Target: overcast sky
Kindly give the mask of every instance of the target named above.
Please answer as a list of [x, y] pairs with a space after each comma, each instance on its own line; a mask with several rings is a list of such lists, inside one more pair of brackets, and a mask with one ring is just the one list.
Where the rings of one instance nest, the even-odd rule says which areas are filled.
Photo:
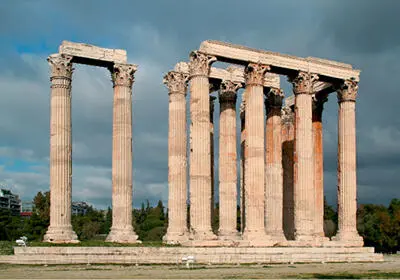
[[[139, 65], [133, 90], [134, 207], [147, 199], [154, 203], [161, 198], [166, 204], [168, 195], [167, 174], [168, 93], [162, 82], [163, 75], [179, 61], [187, 60], [190, 51], [198, 48], [201, 42], [208, 39], [219, 40], [299, 56], [313, 56], [349, 63], [362, 71], [357, 104], [358, 198], [359, 203], [387, 203], [394, 197], [400, 198], [400, 122], [399, 113], [400, 95], [397, 83], [400, 76], [400, 0], [306, 1], [257, 1], [209, 0], [195, 1], [161, 0], [157, 1], [77, 0], [62, 1], [46, 0], [1, 0], [0, 8], [0, 182], [22, 196], [22, 200], [31, 200], [37, 192], [49, 190], [49, 107], [50, 95], [49, 68], [45, 58], [56, 51], [63, 40], [87, 43], [109, 48], [127, 49], [128, 62]], [[113, 91], [109, 73], [106, 69], [76, 65], [73, 78], [72, 103], [73, 133], [73, 200], [85, 200], [101, 209], [111, 205], [111, 157], [112, 107]], [[336, 94], [331, 93], [323, 115], [325, 159], [325, 193], [330, 204], [336, 202], [337, 102]], [[286, 96], [292, 94], [286, 82], [282, 80]]]

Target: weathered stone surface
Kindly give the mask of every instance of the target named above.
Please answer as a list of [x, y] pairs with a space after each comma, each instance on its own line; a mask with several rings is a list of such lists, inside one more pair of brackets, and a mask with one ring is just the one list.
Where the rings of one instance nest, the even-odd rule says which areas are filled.
[[340, 79], [354, 79], [355, 81], [359, 81], [359, 70], [353, 69], [351, 65], [324, 59], [318, 59], [311, 57], [303, 58], [267, 51], [254, 49], [243, 46], [217, 41], [213, 41], [203, 41], [200, 46], [199, 50], [210, 55], [214, 56], [219, 60], [228, 62], [234, 60], [239, 64], [245, 65], [250, 62], [255, 63], [260, 63], [284, 69], [288, 69], [296, 71], [301, 71], [319, 74], [325, 76]]
[[111, 49], [103, 48], [92, 45], [82, 43], [78, 43], [67, 41], [63, 41], [59, 48], [59, 54], [69, 55], [78, 58], [88, 59], [95, 60], [99, 62], [106, 62], [105, 66], [109, 63], [127, 63], [127, 54], [125, 50], [117, 49]]
[[16, 255], [10, 256], [0, 256], [0, 263], [31, 264], [100, 264], [104, 263], [121, 264], [185, 264], [181, 257], [194, 256], [196, 264], [246, 264], [257, 263], [262, 264], [285, 263], [315, 263], [338, 262], [383, 262], [383, 255], [375, 253], [373, 248], [365, 247], [346, 248], [336, 247], [319, 247], [315, 248], [287, 247], [262, 247], [258, 248], [252, 247], [211, 247], [207, 248], [191, 247], [95, 247], [19, 247], [14, 249]]

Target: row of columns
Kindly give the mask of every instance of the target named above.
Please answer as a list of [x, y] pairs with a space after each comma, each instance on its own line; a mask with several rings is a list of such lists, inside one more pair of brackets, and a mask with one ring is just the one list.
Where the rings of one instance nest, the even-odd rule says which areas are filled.
[[[220, 225], [217, 237], [211, 230], [212, 189], [210, 121], [209, 68], [215, 58], [199, 52], [193, 52], [190, 57], [189, 75], [171, 71], [164, 80], [169, 88], [170, 99], [169, 162], [169, 227], [163, 241], [170, 243], [180, 243], [190, 240], [240, 239], [247, 240], [255, 240], [261, 244], [275, 244], [286, 240], [289, 236], [284, 235], [283, 226], [289, 226], [288, 219], [292, 219], [293, 239], [300, 241], [323, 240], [323, 172], [322, 127], [321, 119], [323, 104], [327, 98], [313, 97], [313, 82], [319, 79], [317, 75], [299, 71], [296, 76], [290, 78], [295, 96], [294, 124], [291, 130], [287, 125], [282, 128], [282, 107], [283, 93], [278, 89], [272, 89], [266, 93], [267, 120], [264, 124], [264, 74], [271, 69], [266, 65], [250, 63], [245, 70], [244, 109], [241, 113], [242, 125], [241, 141], [242, 151], [240, 190], [242, 218], [242, 232], [241, 237], [236, 229], [237, 215], [237, 196], [236, 111], [236, 92], [241, 84], [226, 80], [222, 81], [219, 93], [220, 106], [219, 153], [219, 198], [220, 210], [219, 215]], [[339, 231], [334, 240], [359, 243], [362, 239], [358, 236], [356, 228], [355, 131], [354, 107], [357, 84], [352, 81], [345, 81], [338, 90], [339, 104], [339, 176], [338, 192], [339, 214]], [[189, 169], [190, 199], [190, 224], [188, 229], [186, 214], [187, 171], [186, 140], [186, 81], [190, 83], [190, 165]], [[293, 178], [291, 182], [283, 178], [283, 167], [293, 169]], [[285, 151], [284, 145], [290, 137], [294, 137], [294, 146], [292, 151]], [[283, 201], [289, 201], [287, 195], [292, 196], [292, 213], [288, 212], [284, 215], [284, 207], [289, 208]], [[293, 160], [282, 158], [282, 150], [287, 157], [292, 155]], [[180, 122], [179, 129], [175, 126]]]
[[[72, 137], [71, 114], [71, 86], [73, 69], [72, 64], [72, 56], [60, 54], [50, 55], [48, 59], [51, 69], [50, 144], [50, 225], [44, 237], [44, 242], [63, 243], [79, 243], [76, 233], [72, 230], [71, 221], [72, 177]], [[112, 225], [107, 241], [113, 242], [130, 243], [137, 242], [137, 235], [133, 232], [132, 221], [132, 86], [137, 65], [123, 64], [114, 64], [111, 71], [114, 90], [112, 160], [112, 202], [113, 206]]]

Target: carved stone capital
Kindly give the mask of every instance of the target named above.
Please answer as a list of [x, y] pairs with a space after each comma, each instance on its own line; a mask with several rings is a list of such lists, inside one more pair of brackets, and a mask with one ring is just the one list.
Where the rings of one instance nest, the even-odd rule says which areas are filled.
[[263, 86], [264, 82], [264, 76], [266, 72], [270, 70], [270, 66], [269, 65], [265, 65], [258, 63], [249, 63], [247, 67], [245, 69], [244, 73], [246, 84], [247, 85], [259, 85]]
[[133, 81], [134, 83], [134, 73], [135, 73], [137, 69], [137, 65], [129, 64], [119, 64], [115, 63], [111, 71], [111, 75], [114, 88], [116, 86], [121, 86], [132, 87]]
[[164, 76], [163, 83], [167, 86], [169, 90], [169, 94], [174, 93], [182, 94], [186, 95], [186, 94], [188, 75], [183, 73], [172, 71], [170, 71]]
[[208, 77], [210, 69], [210, 65], [215, 61], [217, 60], [216, 57], [207, 55], [198, 51], [193, 51], [190, 53], [189, 72], [190, 77], [199, 76], [204, 76]]
[[48, 62], [51, 67], [51, 79], [56, 78], [60, 78], [71, 79], [73, 71], [71, 59], [72, 60], [73, 57], [68, 55], [60, 54], [53, 54], [55, 55], [50, 55], [47, 59]]
[[293, 77], [289, 77], [289, 81], [292, 83], [293, 87], [293, 91], [295, 95], [300, 94], [313, 94], [313, 83], [319, 79], [318, 75], [306, 72], [300, 71], [299, 71], [297, 75]]
[[226, 102], [229, 103], [235, 103], [236, 101], [237, 96], [236, 93], [238, 89], [242, 87], [241, 83], [239, 83], [233, 82], [229, 80], [225, 80], [221, 82], [219, 93], [219, 99], [220, 103]]
[[266, 94], [266, 99], [265, 101], [267, 109], [268, 107], [275, 108], [281, 108], [282, 106], [284, 95], [282, 90], [277, 88], [271, 88]]
[[338, 100], [339, 104], [341, 102], [350, 101], [355, 102], [357, 97], [358, 85], [359, 84], [355, 81], [351, 80], [345, 80], [340, 86], [338, 90], [337, 91]]

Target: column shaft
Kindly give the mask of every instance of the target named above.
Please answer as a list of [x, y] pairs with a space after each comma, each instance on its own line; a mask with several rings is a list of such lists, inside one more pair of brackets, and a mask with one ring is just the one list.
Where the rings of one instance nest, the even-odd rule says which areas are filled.
[[313, 82], [317, 77], [305, 72], [301, 72], [291, 81], [294, 85], [295, 101], [295, 154], [294, 161], [295, 167], [294, 190], [294, 208], [295, 240], [314, 240], [314, 214], [315, 204], [314, 181], [314, 169], [312, 123], [312, 86]]
[[237, 152], [236, 129], [236, 91], [242, 85], [227, 81], [223, 81], [221, 87], [219, 95], [220, 107], [219, 143], [219, 222], [219, 237], [224, 239], [238, 238], [237, 225]]
[[189, 67], [190, 77], [190, 115], [191, 119], [190, 134], [191, 142], [190, 153], [190, 222], [191, 238], [195, 240], [204, 240], [217, 239], [213, 233], [211, 227], [211, 160], [210, 147], [211, 143], [210, 134], [210, 123], [209, 84], [208, 75], [210, 62], [210, 57], [198, 52], [192, 52], [190, 59]]
[[113, 123], [112, 162], [112, 204], [113, 208], [112, 215], [112, 228], [105, 241], [123, 243], [136, 243], [138, 237], [134, 232], [132, 224], [132, 129], [132, 91], [133, 75], [137, 68], [135, 65], [121, 64], [115, 64], [112, 75], [114, 86]]
[[264, 74], [269, 67], [258, 64], [251, 64], [245, 69], [246, 81], [246, 116], [245, 120], [246, 132], [246, 149], [247, 155], [245, 158], [245, 168], [246, 172], [245, 181], [246, 225], [243, 235], [244, 239], [256, 241], [261, 241], [266, 239], [264, 224], [264, 209], [265, 205], [264, 200], [265, 173], [264, 126], [264, 111], [263, 82]]
[[356, 82], [346, 80], [338, 92], [339, 105], [338, 122], [338, 218], [338, 234], [332, 239], [344, 242], [352, 246], [363, 246], [363, 238], [358, 234], [356, 225], [357, 200], [356, 196], [357, 190], [356, 165], [356, 132], [355, 109], [355, 103], [358, 86]]
[[281, 116], [281, 110], [283, 95], [279, 89], [272, 89], [266, 96], [267, 113], [266, 128], [266, 141], [265, 168], [266, 172], [265, 201], [265, 217], [266, 233], [271, 236], [274, 241], [285, 241], [285, 237], [283, 233], [283, 191], [282, 156], [282, 149], [281, 145], [282, 141]]
[[293, 191], [294, 181], [294, 140], [295, 136], [294, 121], [294, 113], [292, 109], [286, 106], [282, 111], [282, 150], [283, 182], [283, 216], [284, 232], [287, 240], [294, 240], [294, 195]]
[[72, 57], [64, 55], [56, 55], [49, 56], [48, 60], [51, 66], [51, 101], [50, 124], [50, 225], [44, 237], [44, 242], [61, 243], [78, 243], [77, 236], [73, 230], [71, 224], [72, 177], [72, 157], [71, 94], [72, 65], [71, 61]]
[[324, 199], [323, 160], [323, 133], [322, 118], [323, 104], [327, 99], [320, 100], [315, 98], [313, 102], [313, 109], [312, 116], [314, 152], [314, 178], [315, 200], [315, 216], [314, 220], [315, 234], [318, 236], [324, 237]]
[[241, 233], [243, 233], [245, 228], [245, 218], [246, 214], [245, 207], [245, 163], [246, 151], [245, 146], [246, 148], [245, 141], [246, 136], [245, 121], [245, 92], [243, 92], [242, 97], [242, 102], [240, 108], [241, 131], [241, 137], [240, 150], [241, 154], [240, 163], [240, 213], [241, 229]]
[[188, 240], [187, 219], [187, 155], [186, 110], [186, 83], [187, 75], [176, 72], [169, 72], [164, 79], [164, 83], [169, 87], [169, 119], [168, 142], [168, 183], [169, 187], [168, 208], [168, 227], [167, 232], [163, 239], [167, 244], [178, 244]]

